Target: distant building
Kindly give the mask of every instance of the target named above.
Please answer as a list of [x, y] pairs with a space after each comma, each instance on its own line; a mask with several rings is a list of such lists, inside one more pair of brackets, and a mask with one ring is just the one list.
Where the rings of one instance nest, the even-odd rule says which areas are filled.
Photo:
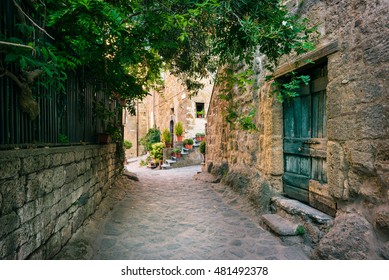
[[172, 136], [173, 142], [177, 141], [174, 135], [174, 127], [177, 122], [182, 122], [185, 131], [184, 138], [194, 138], [197, 133], [205, 133], [206, 129], [206, 125], [207, 113], [212, 92], [213, 86], [213, 82], [212, 78], [203, 81], [205, 87], [200, 90], [198, 94], [192, 97], [191, 96], [178, 78], [170, 74], [165, 74], [165, 83], [163, 89], [159, 91], [152, 91], [142, 102], [138, 102], [136, 108], [137, 112], [137, 116], [130, 116], [126, 113], [124, 133], [124, 139], [131, 141], [134, 145], [127, 153], [127, 157], [135, 157], [144, 154], [144, 148], [139, 142], [142, 137], [145, 136], [148, 130], [153, 127], [158, 128], [161, 132], [165, 129], [169, 130]]

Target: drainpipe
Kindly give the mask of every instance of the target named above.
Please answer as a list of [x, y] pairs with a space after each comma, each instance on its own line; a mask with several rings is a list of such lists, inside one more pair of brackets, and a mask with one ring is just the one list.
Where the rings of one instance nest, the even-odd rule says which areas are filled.
[[139, 155], [139, 103], [140, 102], [136, 101], [136, 157], [140, 156]]

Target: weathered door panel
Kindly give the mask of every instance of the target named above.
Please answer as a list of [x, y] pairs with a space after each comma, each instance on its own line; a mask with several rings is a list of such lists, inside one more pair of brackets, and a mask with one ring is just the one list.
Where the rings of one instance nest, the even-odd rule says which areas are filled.
[[313, 180], [320, 184], [324, 185], [327, 181], [326, 166], [326, 148], [327, 144], [326, 117], [326, 91], [327, 79], [326, 66], [324, 65], [308, 73], [311, 78], [309, 85], [300, 88], [298, 97], [289, 100], [284, 103], [284, 191], [287, 196], [310, 204], [310, 181]]

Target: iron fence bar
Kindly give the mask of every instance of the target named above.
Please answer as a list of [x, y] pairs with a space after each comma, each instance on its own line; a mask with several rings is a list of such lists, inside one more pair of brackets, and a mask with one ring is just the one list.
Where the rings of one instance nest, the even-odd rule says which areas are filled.
[[[84, 77], [84, 68], [74, 73], [68, 73], [68, 79], [65, 85], [65, 93], [57, 92], [53, 86], [47, 89], [39, 85], [36, 89], [36, 99], [40, 107], [40, 114], [33, 122], [27, 113], [23, 112], [19, 104], [19, 88], [13, 80], [5, 76], [0, 77], [0, 149], [6, 149], [17, 146], [24, 147], [31, 145], [38, 146], [49, 146], [65, 145], [60, 143], [59, 134], [67, 135], [70, 144], [74, 145], [82, 141], [86, 143], [96, 143], [96, 132], [103, 128], [96, 114], [96, 106], [100, 101], [114, 112], [117, 125], [121, 120], [121, 114], [119, 117], [118, 104], [114, 101], [110, 100], [104, 91], [104, 86], [98, 81], [90, 81]], [[17, 32], [15, 26], [17, 13], [12, 1], [0, 0], [0, 33], [8, 37], [14, 36]], [[23, 8], [35, 18], [39, 24], [42, 19], [28, 2], [23, 1]], [[17, 72], [14, 65], [8, 68], [13, 74]], [[0, 59], [4, 60], [5, 54], [0, 52]]]

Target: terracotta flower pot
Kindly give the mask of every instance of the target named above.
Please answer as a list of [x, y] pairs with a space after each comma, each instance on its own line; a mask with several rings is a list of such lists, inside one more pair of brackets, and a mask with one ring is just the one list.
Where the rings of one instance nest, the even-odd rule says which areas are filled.
[[193, 148], [193, 144], [185, 144], [185, 148], [188, 149], [192, 149]]
[[112, 139], [110, 134], [106, 133], [98, 133], [97, 138], [98, 143], [101, 144], [106, 144], [111, 143]]
[[177, 158], [180, 158], [181, 157], [181, 153], [173, 153], [173, 156]]

